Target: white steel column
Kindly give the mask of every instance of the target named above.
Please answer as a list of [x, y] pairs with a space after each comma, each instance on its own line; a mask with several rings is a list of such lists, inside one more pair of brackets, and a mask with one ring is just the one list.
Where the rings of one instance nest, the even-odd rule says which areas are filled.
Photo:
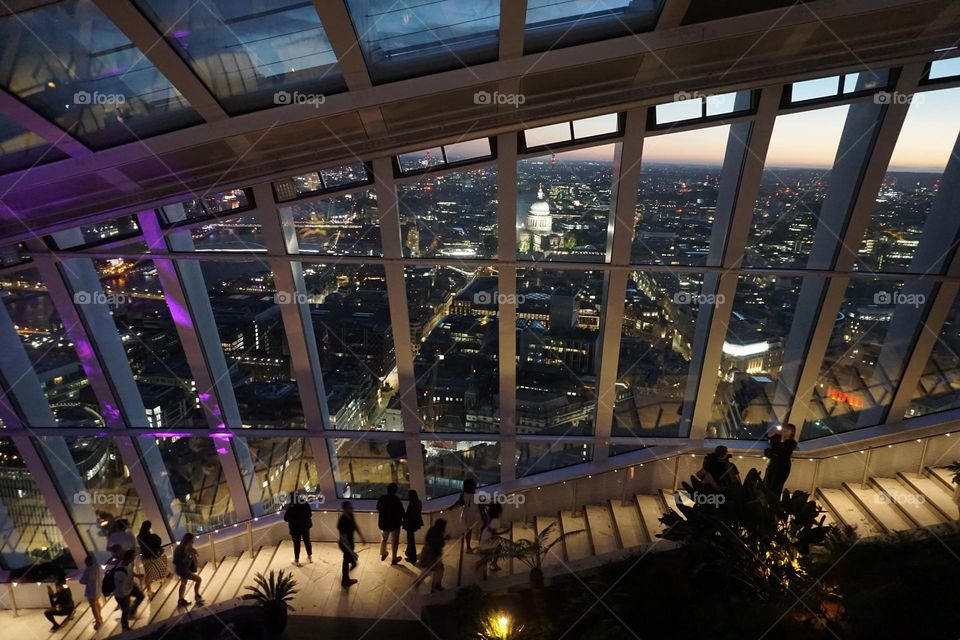
[[[517, 269], [513, 266], [499, 265], [498, 271], [497, 308], [498, 319], [500, 428], [501, 484], [506, 488], [515, 483], [517, 447], [516, 439], [517, 407], [517, 332], [516, 328], [517, 308]], [[497, 208], [498, 261], [503, 262], [515, 262], [517, 255], [517, 213], [518, 177], [517, 134], [511, 132], [497, 136]]]

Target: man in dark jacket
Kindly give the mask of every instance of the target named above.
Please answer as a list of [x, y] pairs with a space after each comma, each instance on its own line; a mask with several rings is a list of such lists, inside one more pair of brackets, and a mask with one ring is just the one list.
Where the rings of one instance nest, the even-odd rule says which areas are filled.
[[302, 542], [307, 554], [307, 562], [312, 564], [312, 546], [310, 538], [310, 530], [312, 526], [312, 510], [304, 496], [294, 492], [291, 496], [284, 515], [284, 521], [288, 523], [289, 531], [293, 541], [295, 558], [293, 563], [300, 567], [300, 551]]
[[55, 590], [49, 586], [47, 587], [48, 595], [51, 607], [44, 611], [44, 615], [52, 624], [51, 631], [55, 631], [59, 629], [62, 623], [58, 623], [55, 618], [57, 616], [64, 616], [65, 620], [70, 618], [74, 611], [75, 607], [71, 591], [65, 583], [59, 583]]
[[377, 503], [378, 519], [378, 526], [382, 533], [381, 550], [381, 562], [388, 557], [387, 546], [387, 539], [391, 537], [392, 549], [392, 564], [399, 564], [401, 559], [398, 553], [399, 546], [400, 530], [404, 520], [404, 507], [397, 494], [398, 487], [397, 483], [390, 483], [387, 487], [387, 494], [379, 498]]

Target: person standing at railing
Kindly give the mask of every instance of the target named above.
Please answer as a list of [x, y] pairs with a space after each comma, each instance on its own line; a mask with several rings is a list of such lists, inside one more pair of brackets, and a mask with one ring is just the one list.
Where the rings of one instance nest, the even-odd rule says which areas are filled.
[[381, 532], [381, 562], [388, 557], [387, 545], [389, 537], [391, 543], [392, 559], [392, 564], [399, 564], [401, 560], [399, 553], [399, 544], [400, 530], [403, 524], [405, 514], [403, 504], [397, 495], [398, 485], [392, 482], [387, 487], [387, 493], [379, 498], [377, 503], [378, 519], [378, 526]]
[[348, 588], [352, 585], [357, 583], [356, 579], [349, 578], [349, 571], [357, 566], [358, 555], [355, 551], [354, 534], [360, 535], [361, 541], [366, 542], [365, 538], [357, 526], [353, 513], [352, 503], [346, 500], [342, 506], [343, 511], [337, 523], [337, 529], [339, 534], [338, 545], [343, 554], [341, 583], [343, 588]]
[[424, 522], [422, 516], [422, 504], [416, 491], [411, 489], [408, 493], [408, 505], [404, 515], [403, 528], [406, 532], [407, 536], [407, 543], [405, 552], [406, 560], [412, 564], [416, 564], [417, 560], [417, 553], [415, 537], [416, 532], [423, 526]]
[[792, 463], [792, 454], [797, 446], [796, 437], [796, 427], [792, 423], [770, 431], [765, 437], [769, 442], [764, 454], [769, 461], [764, 476], [764, 482], [767, 487], [779, 500], [782, 495], [785, 483], [791, 471]]
[[312, 510], [304, 496], [296, 492], [291, 492], [284, 516], [284, 521], [288, 523], [289, 532], [293, 541], [294, 551], [294, 565], [300, 566], [300, 560], [301, 541], [307, 555], [307, 562], [312, 564], [312, 544], [310, 538], [310, 531], [312, 527]]

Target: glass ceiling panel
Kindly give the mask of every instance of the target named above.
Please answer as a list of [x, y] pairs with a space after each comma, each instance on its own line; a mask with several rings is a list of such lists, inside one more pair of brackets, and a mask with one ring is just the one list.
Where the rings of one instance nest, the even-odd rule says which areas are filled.
[[91, 0], [69, 0], [0, 20], [0, 42], [18, 42], [15, 52], [2, 58], [0, 72], [4, 88], [92, 148], [100, 149], [200, 123], [201, 119], [184, 98], [112, 22], [105, 17]]
[[311, 101], [322, 104], [322, 96], [343, 91], [345, 87], [336, 58], [313, 4], [309, 2], [268, 2], [264, 0], [207, 0], [198, 3], [185, 0], [136, 0], [136, 3], [230, 114], [237, 114], [279, 105]]
[[953, 409], [960, 406], [960, 355], [960, 298], [957, 298], [941, 330], [908, 408], [904, 417], [910, 418]]
[[527, 5], [524, 52], [533, 53], [595, 41], [651, 31], [655, 25], [663, 5], [663, 0], [529, 0]]
[[36, 134], [25, 129], [12, 120], [0, 114], [0, 174], [26, 168], [35, 165], [65, 158], [65, 154], [54, 148], [45, 140]]
[[372, 81], [378, 84], [494, 61], [498, 58], [500, 0], [473, 0], [466, 2], [459, 0], [347, 0], [347, 5]]

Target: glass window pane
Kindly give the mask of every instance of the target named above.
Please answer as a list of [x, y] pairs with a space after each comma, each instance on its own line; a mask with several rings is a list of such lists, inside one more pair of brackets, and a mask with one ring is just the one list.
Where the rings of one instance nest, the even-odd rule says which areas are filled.
[[[317, 476], [309, 441], [304, 438], [262, 438], [236, 438], [235, 444], [246, 491], [254, 516], [260, 516], [282, 510], [288, 502], [290, 492], [301, 491], [304, 496], [321, 498], [317, 488]], [[324, 502], [326, 496], [317, 501]]]
[[564, 122], [528, 129], [524, 133], [525, 147], [531, 148], [563, 142], [567, 142], [571, 140], [570, 122]]
[[936, 79], [947, 78], [960, 75], [960, 57], [954, 57], [932, 61], [929, 76], [931, 80]]
[[234, 189], [188, 200], [173, 206], [161, 208], [166, 223], [174, 223], [197, 218], [213, 217], [233, 211], [249, 209], [253, 204], [249, 199], [247, 193], [244, 189]]
[[260, 221], [256, 215], [247, 215], [221, 220], [213, 220], [196, 227], [190, 230], [195, 251], [266, 252]]
[[[36, 441], [71, 515], [71, 519], [86, 548], [93, 551], [98, 561], [105, 562], [113, 555], [107, 549], [107, 538], [116, 520], [125, 519], [129, 522], [131, 530], [135, 535], [143, 518], [139, 499], [128, 470], [124, 464], [116, 441], [110, 437], [90, 436], [91, 437], [42, 438]], [[154, 531], [164, 531], [161, 522]]]
[[[707, 437], [759, 439], [773, 426], [783, 421], [790, 409], [795, 391], [781, 379], [788, 342], [806, 342], [806, 335], [791, 336], [791, 328], [799, 297], [802, 279], [761, 275], [740, 275], [732, 312], [722, 350], [721, 362]], [[798, 362], [790, 362], [790, 366], [797, 367]]]
[[0, 568], [7, 570], [20, 569], [36, 563], [51, 562], [65, 571], [76, 567], [45, 499], [40, 491], [10, 438], [0, 438], [0, 471], [4, 480], [0, 485], [0, 528], [3, 532], [3, 542], [0, 546]]
[[461, 162], [477, 158], [483, 158], [491, 156], [490, 142], [490, 138], [481, 138], [479, 139], [445, 145], [443, 147], [447, 163]]
[[[915, 94], [911, 103], [859, 251], [855, 269], [865, 271], [906, 272], [916, 256], [924, 260], [920, 272], [943, 271], [950, 251], [929, 246], [957, 236], [951, 221], [956, 219], [956, 212], [942, 205], [937, 216], [931, 216], [942, 178], [960, 130], [960, 111], [956, 107], [960, 94], [960, 87]], [[925, 252], [921, 246], [922, 241], [928, 248]]]
[[701, 96], [695, 95], [669, 103], [655, 105], [656, 122], [658, 125], [699, 118], [703, 117], [703, 102]]
[[29, 254], [24, 243], [18, 243], [0, 247], [0, 267], [7, 267], [28, 262], [32, 259]]
[[424, 457], [424, 466], [427, 500], [455, 494], [461, 491], [465, 480], [473, 478], [479, 487], [500, 483], [500, 444], [492, 441], [424, 441], [421, 445]]
[[67, 156], [62, 152], [56, 149], [40, 136], [22, 127], [12, 120], [0, 114], [0, 173], [10, 172], [57, 160], [63, 159]]
[[644, 142], [640, 181], [638, 189], [636, 224], [631, 255], [631, 263], [677, 265], [705, 265], [707, 260], [719, 189], [719, 180], [729, 133], [729, 125], [649, 137]]
[[322, 179], [324, 188], [331, 189], [342, 187], [349, 185], [362, 183], [370, 181], [370, 176], [366, 166], [363, 162], [354, 162], [354, 163], [323, 169], [319, 172]]
[[[9, 313], [58, 424], [62, 426], [89, 426], [104, 427], [106, 423], [70, 337], [37, 270], [30, 268], [21, 271], [0, 275], [0, 289], [8, 293], [0, 299]], [[55, 425], [31, 425], [39, 427]]]
[[519, 259], [524, 260], [602, 262], [606, 260], [613, 174], [612, 164], [617, 144], [599, 146], [518, 161], [517, 239]]
[[456, 0], [347, 0], [347, 7], [373, 82], [379, 84], [497, 60], [499, 43], [499, 0], [475, 0], [467, 3]]
[[406, 267], [406, 287], [413, 344], [418, 408], [425, 430], [441, 432], [496, 432], [499, 427], [499, 374], [498, 361], [499, 333], [497, 317], [499, 299], [496, 270], [483, 268], [470, 273], [460, 267]]
[[261, 261], [225, 262], [205, 261], [201, 266], [239, 409], [243, 427], [266, 428], [301, 428], [305, 426], [299, 390], [293, 376], [289, 347], [286, 343], [280, 303], [295, 304], [300, 301], [277, 295], [271, 269]]
[[354, 255], [377, 256], [382, 255], [379, 213], [376, 192], [373, 188], [313, 202], [296, 204], [279, 210], [284, 221], [289, 216], [295, 228], [300, 253], [314, 253], [328, 255]]
[[89, 246], [130, 237], [139, 234], [140, 229], [135, 216], [126, 216], [118, 218], [79, 226], [82, 244], [61, 245], [54, 236], [50, 236], [57, 248], [62, 249], [78, 249]]
[[340, 430], [401, 429], [399, 405], [389, 405], [398, 388], [396, 360], [384, 270], [380, 265], [340, 265], [303, 264], [304, 277], [323, 379], [331, 428]]
[[596, 408], [596, 385], [600, 362], [599, 342], [604, 275], [597, 271], [558, 271], [542, 269], [518, 269], [517, 298], [517, 433], [552, 434], [593, 434]]
[[909, 418], [945, 411], [960, 406], [960, 355], [960, 299], [954, 301], [953, 306], [941, 330], [908, 408], [904, 417]]
[[797, 82], [792, 84], [791, 102], [798, 102], [837, 95], [839, 91], [840, 76], [833, 76], [829, 77]]
[[0, 42], [17, 43], [17, 54], [3, 57], [0, 68], [4, 88], [92, 148], [101, 149], [201, 123], [201, 119], [183, 97], [115, 25], [105, 17], [91, 0], [67, 0], [0, 19]]
[[497, 177], [495, 165], [431, 176], [422, 176], [414, 182], [398, 184], [397, 191], [404, 255], [408, 257], [445, 257], [462, 259], [497, 258]]
[[736, 103], [739, 92], [732, 92], [723, 94], [711, 95], [706, 96], [706, 115], [707, 117], [732, 113], [736, 110]]
[[321, 105], [325, 95], [343, 91], [345, 87], [335, 56], [315, 9], [310, 3], [294, 2], [277, 3], [260, 0], [211, 0], [187, 6], [167, 0], [136, 0], [137, 5], [229, 113], [236, 114], [273, 106], [318, 100]]
[[803, 426], [801, 437], [807, 439], [877, 425], [883, 421], [917, 332], [920, 328], [923, 307], [933, 285], [906, 285], [902, 282], [871, 279], [853, 279], [848, 286], [809, 405], [809, 418]]
[[385, 493], [387, 485], [394, 482], [401, 488], [400, 495], [405, 496], [410, 487], [405, 441], [401, 439], [390, 440], [365, 437], [364, 438], [334, 439], [328, 441], [333, 467], [334, 476], [338, 497], [345, 499], [376, 499]]
[[696, 371], [690, 370], [696, 322], [701, 306], [715, 304], [717, 297], [702, 295], [703, 277], [698, 274], [666, 273], [646, 273], [637, 271], [632, 273], [628, 282], [621, 335], [613, 431], [614, 436], [678, 437], [686, 435], [695, 389], [690, 386], [696, 379]]
[[595, 41], [642, 33], [653, 29], [663, 4], [663, 0], [652, 0], [644, 2], [625, 0], [575, 0], [571, 1], [543, 0], [529, 0], [527, 4], [524, 53], [533, 53]]
[[856, 86], [859, 79], [860, 75], [859, 73], [851, 73], [843, 76], [843, 93], [850, 93], [856, 91]]
[[778, 116], [776, 120], [769, 147], [744, 259], [744, 266], [758, 268], [803, 268], [810, 254], [822, 207], [832, 180], [832, 170], [849, 107], [844, 105], [830, 108]]
[[593, 444], [566, 442], [559, 440], [554, 442], [517, 442], [516, 476], [518, 479], [552, 470], [588, 462], [593, 459]]
[[574, 138], [579, 139], [597, 136], [617, 133], [619, 129], [619, 117], [617, 113], [611, 113], [572, 121]]
[[443, 150], [439, 146], [419, 151], [400, 154], [397, 157], [401, 172], [406, 172], [427, 169], [431, 167], [443, 165], [444, 161]]
[[171, 435], [159, 438], [139, 438], [141, 455], [145, 460], [162, 509], [175, 538], [179, 539], [184, 532], [202, 533], [236, 523], [237, 517], [219, 457], [233, 455], [232, 446], [228, 439]]

